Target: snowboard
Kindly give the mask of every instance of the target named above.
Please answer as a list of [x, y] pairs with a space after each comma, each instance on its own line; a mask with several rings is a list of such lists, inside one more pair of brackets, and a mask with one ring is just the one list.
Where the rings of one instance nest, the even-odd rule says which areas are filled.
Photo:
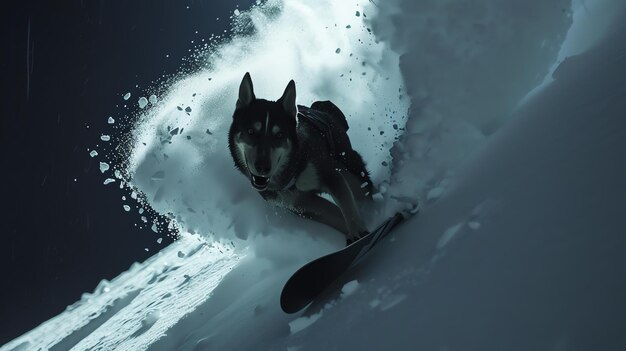
[[385, 221], [378, 228], [342, 249], [311, 261], [296, 271], [288, 280], [283, 288], [280, 300], [281, 307], [285, 313], [294, 313], [302, 309], [312, 302], [330, 285], [344, 273], [357, 264], [387, 235], [410, 214], [406, 213], [397, 213]]

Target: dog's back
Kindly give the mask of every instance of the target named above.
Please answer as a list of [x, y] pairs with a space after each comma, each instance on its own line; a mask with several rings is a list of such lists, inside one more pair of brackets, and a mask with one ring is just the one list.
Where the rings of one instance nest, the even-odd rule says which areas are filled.
[[360, 180], [359, 187], [362, 183], [366, 183], [358, 193], [363, 194], [365, 198], [371, 198], [373, 191], [373, 186], [364, 162], [360, 154], [352, 148], [347, 132], [349, 128], [346, 118], [339, 108], [330, 101], [315, 101], [310, 108], [298, 105], [298, 121], [299, 127], [304, 124], [306, 128], [299, 128], [301, 130], [305, 129], [306, 131], [303, 136], [316, 139], [316, 141], [309, 140], [309, 147], [313, 149], [317, 156], [335, 158], [345, 165], [347, 170]]

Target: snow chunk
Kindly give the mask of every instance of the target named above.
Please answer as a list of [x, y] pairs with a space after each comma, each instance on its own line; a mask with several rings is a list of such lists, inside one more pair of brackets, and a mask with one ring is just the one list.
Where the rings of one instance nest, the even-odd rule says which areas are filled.
[[154, 95], [150, 95], [150, 97], [148, 99], [151, 104], [156, 104], [158, 100], [156, 95], [152, 94]]
[[352, 280], [344, 285], [341, 290], [341, 297], [344, 298], [349, 296], [353, 294], [358, 288], [359, 284], [357, 280]]
[[369, 302], [369, 305], [371, 309], [375, 308], [380, 305], [381, 301], [380, 299], [376, 298]]
[[468, 227], [469, 227], [474, 230], [476, 230], [480, 228], [481, 224], [479, 222], [473, 221], [472, 222], [468, 222]]
[[237, 16], [241, 15], [240, 14], [240, 11], [237, 9], [234, 10], [234, 15]]
[[152, 227], [151, 225], [151, 230], [156, 233], [158, 233], [158, 229], [156, 223], [153, 223]]
[[101, 135], [100, 139], [103, 141], [107, 141], [106, 142], [110, 141], [110, 136], [108, 135], [103, 135], [105, 134]]
[[103, 173], [107, 171], [107, 169], [108, 171], [110, 167], [107, 163], [103, 162], [101, 162], [100, 161], [99, 166], [101, 173]]
[[91, 158], [92, 157], [96, 157], [98, 154], [96, 150], [92, 150], [90, 153]]
[[154, 181], [159, 181], [163, 180], [165, 176], [165, 172], [162, 170], [156, 172], [151, 176], [151, 180]]
[[322, 317], [322, 311], [319, 312], [310, 316], [308, 316], [300, 317], [290, 322], [289, 323], [290, 330], [291, 334], [294, 334], [298, 332], [307, 328], [308, 327], [313, 324]]
[[114, 124], [115, 122], [114, 118], [113, 117], [109, 117], [108, 120], [108, 124]]
[[159, 244], [163, 243], [162, 242], [162, 238], [160, 238], [162, 237], [158, 238], [156, 242]]
[[131, 93], [129, 92], [127, 92], [123, 97], [123, 98], [126, 102], [131, 96]]
[[339, 49], [338, 47], [335, 51], [336, 54], [339, 54], [341, 51], [340, 47]]
[[444, 247], [458, 232], [462, 227], [464, 223], [459, 223], [447, 229], [443, 234], [439, 240], [437, 244], [437, 249], [440, 249]]
[[397, 294], [395, 293], [388, 296], [383, 300], [381, 305], [380, 306], [380, 310], [383, 311], [387, 310], [397, 305], [406, 299], [407, 295], [401, 293]]
[[131, 209], [129, 205], [123, 205], [124, 210], [127, 212], [129, 212]]
[[427, 196], [427, 200], [430, 201], [434, 200], [438, 198], [443, 194], [444, 190], [444, 188], [439, 186], [428, 191]]
[[145, 97], [141, 97], [138, 101], [139, 106], [141, 109], [145, 108], [148, 103], [148, 101]]
[[111, 183], [115, 182], [115, 179], [109, 178], [105, 179], [105, 180], [103, 184], [106, 185], [110, 184]]
[[183, 251], [178, 251], [177, 256], [180, 258], [184, 258], [186, 256], [185, 253], [181, 252]]

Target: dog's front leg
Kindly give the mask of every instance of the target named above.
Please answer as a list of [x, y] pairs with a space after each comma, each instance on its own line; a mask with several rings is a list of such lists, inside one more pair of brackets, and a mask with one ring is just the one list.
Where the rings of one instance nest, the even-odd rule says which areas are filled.
[[347, 180], [341, 172], [342, 171], [336, 171], [329, 174], [325, 175], [326, 180], [325, 184], [328, 188], [328, 191], [339, 208], [344, 218], [348, 233], [347, 232], [348, 241], [354, 240], [369, 232], [359, 212], [355, 198]]

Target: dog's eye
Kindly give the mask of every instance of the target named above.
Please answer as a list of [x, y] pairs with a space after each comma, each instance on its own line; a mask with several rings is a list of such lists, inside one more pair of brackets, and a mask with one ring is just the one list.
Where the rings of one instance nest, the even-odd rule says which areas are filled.
[[279, 132], [275, 134], [275, 138], [278, 139], [280, 139], [284, 137], [284, 133], [283, 132]]
[[250, 128], [247, 130], [247, 132], [249, 135], [253, 135], [254, 133], [254, 129]]

